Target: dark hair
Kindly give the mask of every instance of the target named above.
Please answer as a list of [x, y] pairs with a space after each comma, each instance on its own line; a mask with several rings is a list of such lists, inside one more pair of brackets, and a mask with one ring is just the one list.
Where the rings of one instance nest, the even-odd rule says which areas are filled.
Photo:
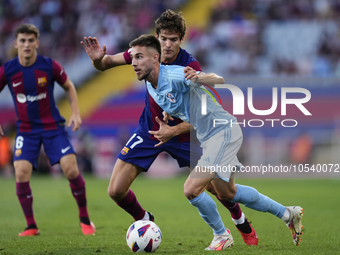
[[130, 47], [138, 46], [142, 46], [149, 47], [154, 49], [158, 52], [159, 56], [159, 62], [161, 62], [161, 46], [159, 41], [154, 35], [148, 34], [144, 34], [131, 41], [129, 44]]
[[156, 33], [158, 36], [161, 31], [161, 30], [165, 30], [179, 34], [180, 39], [181, 41], [184, 36], [186, 31], [186, 26], [184, 18], [181, 15], [181, 13], [177, 13], [169, 9], [164, 12], [161, 15], [155, 22], [156, 28]]
[[34, 34], [38, 40], [39, 36], [39, 29], [35, 26], [31, 24], [23, 24], [21, 25], [16, 29], [15, 34], [16, 39], [19, 36], [17, 35], [21, 33]]

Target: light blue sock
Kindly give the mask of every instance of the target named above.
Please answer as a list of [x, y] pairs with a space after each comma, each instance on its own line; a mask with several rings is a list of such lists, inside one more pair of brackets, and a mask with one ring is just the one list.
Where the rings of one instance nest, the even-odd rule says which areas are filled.
[[281, 218], [284, 212], [286, 207], [273, 200], [266, 196], [260, 193], [255, 189], [252, 187], [236, 184], [237, 188], [237, 191], [235, 197], [230, 201], [236, 203], [240, 203], [250, 208], [255, 210], [264, 212], [268, 212], [280, 218]]
[[212, 198], [205, 192], [203, 192], [197, 197], [191, 200], [189, 200], [190, 203], [198, 209], [199, 213], [206, 223], [212, 228], [215, 235], [219, 235], [225, 233], [226, 229], [217, 210], [217, 208], [216, 204]]

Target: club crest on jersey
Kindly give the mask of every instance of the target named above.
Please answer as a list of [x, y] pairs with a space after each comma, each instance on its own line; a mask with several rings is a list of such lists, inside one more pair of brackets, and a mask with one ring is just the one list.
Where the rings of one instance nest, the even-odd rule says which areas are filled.
[[175, 97], [170, 93], [167, 92], [166, 95], [167, 99], [171, 101], [173, 103], [177, 102], [176, 101]]
[[124, 147], [121, 151], [122, 156], [123, 155], [126, 155], [128, 153], [129, 149], [130, 148]]
[[21, 149], [17, 149], [15, 152], [15, 156], [18, 157], [22, 154], [22, 150]]
[[38, 80], [38, 86], [42, 87], [46, 85], [47, 84], [47, 80], [46, 77], [39, 77]]

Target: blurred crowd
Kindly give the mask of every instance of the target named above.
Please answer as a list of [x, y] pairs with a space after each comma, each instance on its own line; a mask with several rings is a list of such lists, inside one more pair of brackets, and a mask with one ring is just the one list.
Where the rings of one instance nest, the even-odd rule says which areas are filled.
[[40, 30], [41, 35], [40, 40], [39, 53], [55, 59], [63, 64], [77, 57], [84, 52], [79, 42], [86, 36], [96, 36], [108, 46], [108, 52], [115, 53], [122, 48], [126, 49], [129, 41], [142, 33], [148, 33], [154, 25], [154, 20], [166, 9], [178, 9], [188, 0], [174, 0], [170, 1], [154, 0], [147, 0], [143, 1], [135, 0], [71, 0], [2, 0], [0, 7], [0, 66], [4, 63], [15, 56], [16, 52], [13, 48], [14, 32], [17, 26], [22, 23], [30, 23], [36, 25]]
[[[192, 27], [188, 29], [185, 47], [201, 62], [204, 67], [229, 76], [247, 75], [256, 76], [298, 75], [309, 76], [340, 76], [340, 2], [336, 0], [220, 0], [218, 4], [211, 12], [210, 20], [205, 30]], [[64, 0], [3, 0], [0, 9], [0, 65], [12, 58], [15, 54], [13, 47], [14, 31], [18, 24], [26, 22], [35, 24], [41, 30], [41, 41], [39, 53], [47, 55], [64, 64], [84, 53], [78, 42], [85, 36], [95, 36], [108, 47], [108, 52], [112, 54], [126, 49], [129, 41], [141, 34], [150, 32], [154, 26], [154, 20], [167, 8], [177, 10], [190, 0], [175, 0], [171, 1], [153, 0], [140, 1], [136, 0], [76, 0], [72, 1]]]
[[188, 35], [189, 39], [187, 46], [196, 58], [209, 70], [229, 76], [244, 76], [267, 77], [283, 76], [340, 77], [340, 2], [335, 0], [221, 0], [211, 13], [210, 20], [205, 31], [192, 29]]

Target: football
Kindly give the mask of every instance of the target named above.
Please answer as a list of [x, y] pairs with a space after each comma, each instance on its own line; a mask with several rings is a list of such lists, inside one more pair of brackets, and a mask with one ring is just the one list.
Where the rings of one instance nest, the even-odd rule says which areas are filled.
[[162, 240], [162, 236], [160, 228], [152, 221], [140, 220], [135, 222], [131, 225], [127, 231], [126, 238], [127, 244], [133, 252], [154, 252], [158, 249], [160, 245]]

